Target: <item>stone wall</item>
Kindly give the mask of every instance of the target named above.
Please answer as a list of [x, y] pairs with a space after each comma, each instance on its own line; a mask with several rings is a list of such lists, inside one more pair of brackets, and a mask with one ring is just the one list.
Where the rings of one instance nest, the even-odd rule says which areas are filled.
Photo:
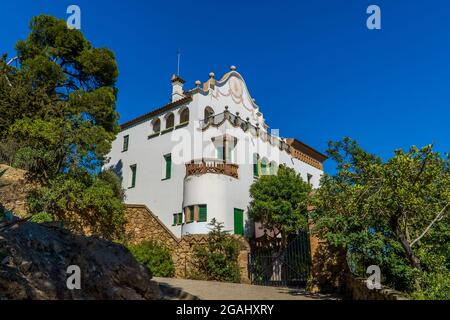
[[26, 171], [10, 167], [6, 165], [0, 164], [0, 171], [7, 170], [1, 178], [2, 183], [6, 184], [4, 187], [0, 188], [0, 203], [2, 203], [6, 209], [13, 212], [17, 215], [23, 217], [27, 216], [27, 205], [26, 198], [32, 186], [29, 184], [25, 183], [25, 177]]
[[409, 300], [403, 293], [389, 288], [384, 286], [380, 289], [371, 289], [367, 288], [366, 279], [362, 278], [357, 278], [350, 275], [346, 277], [345, 294], [350, 298], [354, 300]]
[[[207, 235], [191, 235], [178, 238], [144, 205], [127, 205], [125, 210], [127, 221], [125, 228], [126, 236], [127, 241], [133, 244], [137, 244], [145, 240], [151, 240], [159, 243], [165, 246], [171, 250], [175, 269], [175, 277], [180, 278], [185, 278], [189, 277], [193, 269], [194, 251], [194, 247], [200, 245], [207, 245]], [[241, 273], [241, 283], [249, 283], [248, 272], [247, 268], [248, 262], [249, 245], [243, 237], [236, 236], [240, 243], [241, 247], [238, 260]]]

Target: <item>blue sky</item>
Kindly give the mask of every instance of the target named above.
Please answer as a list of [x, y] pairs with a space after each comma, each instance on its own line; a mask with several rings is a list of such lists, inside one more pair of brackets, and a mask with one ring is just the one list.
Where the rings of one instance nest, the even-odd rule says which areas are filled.
[[[26, 37], [30, 18], [41, 13], [50, 14], [67, 19], [66, 8], [71, 4], [79, 5], [82, 12], [82, 30], [94, 46], [108, 47], [115, 52], [120, 71], [118, 108], [122, 123], [167, 103], [170, 95], [170, 77], [176, 70], [176, 49], [182, 49], [181, 75], [187, 82], [185, 87], [193, 87], [195, 80], [205, 81], [212, 70], [218, 77], [228, 70], [230, 65], [235, 65], [246, 80], [250, 90], [272, 128], [280, 128], [280, 136], [297, 138], [321, 151], [325, 151], [327, 142], [349, 136], [359, 141], [364, 148], [385, 158], [391, 156], [394, 149], [435, 143], [436, 150], [450, 153], [450, 1], [363, 0], [255, 1], [112, 1], [15, 0], [2, 3], [0, 17], [0, 51], [12, 55], [15, 42]], [[381, 7], [382, 30], [367, 30], [366, 25], [366, 9], [372, 3]], [[324, 168], [332, 171], [333, 164], [329, 161]]]

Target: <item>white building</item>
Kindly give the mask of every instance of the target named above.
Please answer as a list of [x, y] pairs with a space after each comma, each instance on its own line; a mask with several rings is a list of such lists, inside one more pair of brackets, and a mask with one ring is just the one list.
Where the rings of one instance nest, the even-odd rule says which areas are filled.
[[297, 140], [279, 138], [276, 131], [270, 130], [258, 106], [252, 98], [242, 77], [234, 67], [218, 81], [211, 72], [207, 82], [196, 81], [196, 87], [188, 91], [183, 90], [184, 80], [177, 76], [172, 76], [172, 102], [160, 108], [121, 125], [122, 129], [113, 143], [107, 167], [112, 167], [121, 175], [126, 194], [126, 204], [144, 204], [177, 236], [209, 232], [207, 224], [213, 218], [225, 223], [225, 228], [237, 234], [250, 233], [253, 228], [247, 219], [247, 208], [250, 202], [249, 187], [262, 174], [272, 174], [282, 164], [295, 169], [304, 179], [317, 188], [323, 171], [322, 163], [327, 158], [319, 152]]

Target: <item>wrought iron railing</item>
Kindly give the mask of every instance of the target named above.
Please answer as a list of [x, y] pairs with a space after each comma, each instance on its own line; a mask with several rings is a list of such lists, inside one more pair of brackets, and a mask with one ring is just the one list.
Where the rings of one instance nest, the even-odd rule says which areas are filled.
[[227, 175], [232, 177], [238, 179], [238, 171], [239, 167], [237, 164], [229, 163], [216, 159], [210, 159], [205, 158], [198, 160], [193, 160], [189, 163], [186, 164], [186, 176], [198, 175], [202, 175], [207, 173], [220, 174]]

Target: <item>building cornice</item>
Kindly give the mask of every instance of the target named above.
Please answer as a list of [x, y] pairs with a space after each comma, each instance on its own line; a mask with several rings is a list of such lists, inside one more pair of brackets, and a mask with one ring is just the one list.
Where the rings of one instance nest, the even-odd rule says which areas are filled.
[[[322, 153], [311, 147], [305, 143], [302, 142], [296, 139], [291, 138], [287, 138], [289, 139], [286, 139], [286, 143], [291, 146], [291, 147], [304, 155], [306, 155], [305, 159], [301, 159], [303, 162], [306, 159], [323, 164], [324, 161], [328, 159], [328, 157]], [[311, 161], [306, 161], [309, 162]]]

